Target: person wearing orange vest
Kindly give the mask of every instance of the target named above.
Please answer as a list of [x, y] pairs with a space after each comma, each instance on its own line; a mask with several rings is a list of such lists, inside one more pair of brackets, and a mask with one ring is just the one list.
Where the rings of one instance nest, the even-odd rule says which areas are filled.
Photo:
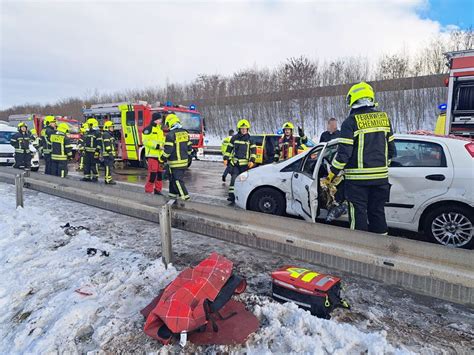
[[290, 122], [286, 122], [282, 128], [283, 132], [283, 136], [279, 139], [278, 144], [275, 150], [274, 162], [283, 161], [293, 157], [298, 154], [298, 150], [300, 149], [302, 145], [306, 143], [308, 139], [304, 134], [303, 130], [299, 127], [298, 128], [299, 137], [294, 137], [293, 135], [294, 125]]

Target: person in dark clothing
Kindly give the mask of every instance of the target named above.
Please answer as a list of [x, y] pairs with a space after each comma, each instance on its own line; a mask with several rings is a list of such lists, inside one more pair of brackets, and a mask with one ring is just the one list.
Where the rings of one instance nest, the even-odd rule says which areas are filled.
[[55, 175], [64, 178], [68, 175], [68, 160], [72, 159], [73, 156], [72, 151], [72, 146], [70, 140], [67, 136], [67, 134], [69, 131], [69, 126], [65, 123], [60, 123], [57, 128], [57, 131], [50, 136], [51, 148], [52, 171], [52, 175]]
[[112, 172], [115, 160], [116, 151], [115, 146], [115, 139], [113, 135], [114, 129], [114, 123], [111, 121], [107, 121], [104, 125], [102, 134], [101, 138], [102, 150], [102, 156], [104, 160], [105, 174], [104, 179], [106, 184], [111, 185], [115, 185], [116, 183], [112, 178]]
[[256, 145], [253, 143], [249, 134], [250, 124], [248, 120], [243, 119], [238, 122], [237, 127], [238, 133], [233, 136], [228, 144], [226, 151], [223, 157], [225, 166], [231, 166], [231, 179], [229, 189], [229, 195], [228, 200], [232, 206], [235, 202], [234, 187], [236, 179], [241, 173], [255, 167], [256, 153]]
[[323, 132], [321, 135], [320, 139], [320, 143], [324, 142], [328, 142], [332, 140], [340, 137], [340, 132], [337, 128], [337, 120], [334, 118], [330, 118], [327, 122], [327, 131]]
[[192, 144], [189, 138], [189, 133], [181, 125], [179, 117], [173, 113], [166, 115], [165, 125], [169, 130], [166, 135], [164, 146], [164, 150], [159, 159], [161, 163], [167, 162], [169, 170], [169, 197], [174, 198], [179, 197], [183, 200], [189, 200], [190, 198], [184, 182], [184, 174], [188, 166], [192, 151]]
[[[224, 157], [224, 155], [227, 149], [228, 144], [229, 144], [231, 139], [234, 134], [234, 129], [233, 131], [232, 129], [228, 131], [228, 136], [223, 139], [221, 146], [221, 152]], [[224, 171], [222, 175], [222, 181], [225, 182], [226, 180], [227, 175], [230, 173], [230, 166], [226, 166]]]
[[287, 122], [282, 126], [283, 134], [278, 140], [278, 144], [275, 148], [275, 152], [273, 161], [276, 162], [283, 161], [289, 159], [298, 154], [298, 150], [302, 148], [302, 147], [308, 140], [304, 133], [302, 128], [298, 127], [298, 131], [299, 137], [293, 136], [294, 126], [291, 122]]
[[99, 129], [99, 125], [97, 120], [93, 118], [89, 118], [87, 121], [89, 128], [85, 134], [83, 138], [84, 152], [84, 176], [82, 181], [93, 182], [98, 182], [98, 164], [99, 166], [98, 160], [100, 155], [101, 145], [101, 135]]
[[46, 116], [44, 120], [44, 127], [41, 132], [41, 139], [42, 151], [43, 157], [45, 161], [45, 174], [49, 175], [53, 175], [52, 169], [51, 150], [51, 143], [49, 137], [56, 132], [57, 125], [56, 120], [54, 116]]
[[388, 179], [388, 168], [389, 162], [396, 154], [392, 126], [387, 113], [375, 109], [375, 95], [372, 87], [364, 81], [351, 87], [347, 96], [347, 103], [351, 109], [348, 117], [342, 124], [337, 153], [333, 160], [326, 183], [330, 183], [340, 171], [344, 169], [345, 189], [345, 196], [349, 204], [349, 212], [350, 228], [382, 234], [386, 234], [388, 230], [384, 209], [385, 203], [389, 201], [390, 187]]
[[23, 168], [28, 171], [31, 167], [31, 162], [32, 154], [30, 150], [30, 143], [34, 143], [33, 142], [35, 138], [29, 133], [27, 125], [23, 122], [18, 123], [18, 132], [11, 137], [10, 143], [15, 149], [15, 156], [14, 154], [15, 161], [14, 168]]

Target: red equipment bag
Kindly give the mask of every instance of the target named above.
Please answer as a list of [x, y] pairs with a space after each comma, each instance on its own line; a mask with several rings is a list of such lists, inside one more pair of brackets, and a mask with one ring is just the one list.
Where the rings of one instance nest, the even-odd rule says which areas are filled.
[[[232, 295], [244, 292], [246, 287], [246, 280], [232, 273], [233, 263], [216, 252], [193, 268], [188, 268], [182, 271], [175, 280], [170, 283], [142, 312], [146, 319], [144, 330], [146, 334], [166, 344], [170, 343], [174, 335], [200, 330], [204, 333], [210, 324], [214, 333], [218, 332], [220, 324], [233, 322], [222, 322], [233, 317], [239, 315], [238, 319], [242, 317], [242, 309], [236, 301], [231, 300]], [[255, 318], [257, 326], [252, 322], [252, 329], [247, 333], [238, 335], [238, 341], [244, 336], [243, 342], [247, 336], [258, 328], [258, 320], [243, 307], [246, 316]], [[225, 317], [220, 313], [225, 311]]]
[[272, 281], [272, 295], [275, 300], [281, 302], [292, 302], [304, 309], [308, 310], [314, 315], [321, 318], [329, 319], [331, 311], [336, 307], [350, 308], [349, 304], [340, 297], [341, 285], [341, 279], [337, 277], [325, 274], [318, 273], [307, 269], [294, 266], [285, 266], [271, 273]]

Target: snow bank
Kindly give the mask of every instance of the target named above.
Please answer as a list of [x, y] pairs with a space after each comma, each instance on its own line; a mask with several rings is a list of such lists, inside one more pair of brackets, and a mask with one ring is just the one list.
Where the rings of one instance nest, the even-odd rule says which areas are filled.
[[[101, 228], [104, 235], [96, 236], [86, 230], [60, 228], [66, 222], [77, 226], [82, 216], [104, 225], [117, 224], [113, 214], [58, 198], [26, 191], [26, 208], [15, 210], [14, 187], [0, 183], [0, 263], [2, 270], [0, 281], [0, 346], [2, 354], [59, 352], [78, 353], [101, 350], [108, 352], [147, 352], [160, 350], [160, 344], [144, 335], [142, 331], [144, 321], [139, 312], [158, 292], [178, 274], [175, 268], [164, 270], [160, 260], [153, 260], [138, 251], [132, 251], [125, 244], [120, 247], [103, 241], [114, 231]], [[317, 318], [291, 304], [280, 305], [263, 296], [245, 294], [240, 296], [261, 321], [261, 329], [249, 339], [245, 347], [199, 347], [199, 352], [220, 352], [261, 354], [270, 353], [358, 354], [363, 353], [374, 354], [385, 353], [400, 354], [406, 352], [389, 345], [384, 332], [365, 333], [351, 325]], [[124, 217], [121, 238], [136, 232], [140, 221]], [[164, 351], [180, 352], [177, 345], [164, 347]], [[61, 211], [68, 211], [68, 221], [61, 221]], [[87, 248], [97, 248], [97, 253], [88, 256]], [[183, 351], [196, 350], [190, 343]], [[193, 238], [188, 238], [187, 244], [193, 245]], [[71, 218], [71, 211], [75, 213], [76, 219]], [[108, 252], [109, 256], [103, 255], [102, 251]]]

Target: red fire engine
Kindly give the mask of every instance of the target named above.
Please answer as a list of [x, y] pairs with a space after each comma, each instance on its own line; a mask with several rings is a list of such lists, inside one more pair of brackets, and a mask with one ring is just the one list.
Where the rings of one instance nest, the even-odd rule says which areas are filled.
[[[26, 123], [30, 131], [35, 129], [35, 134], [39, 136], [43, 127], [43, 121], [46, 116], [38, 114], [18, 114], [14, 115], [10, 115], [8, 119], [9, 123], [13, 126], [17, 126], [21, 122]], [[77, 146], [80, 135], [80, 123], [78, 120], [70, 118], [66, 116], [55, 116], [57, 123], [65, 123], [69, 125], [69, 130], [68, 137], [70, 138], [72, 146], [74, 151], [77, 150]]]
[[446, 110], [446, 117], [444, 125], [445, 129], [444, 134], [453, 134], [468, 137], [474, 137], [474, 49], [461, 51], [451, 52], [445, 54], [448, 61], [449, 68], [448, 99]]
[[174, 105], [168, 101], [166, 104], [158, 103], [153, 107], [145, 101], [139, 101], [135, 102], [127, 102], [100, 104], [92, 105], [89, 109], [83, 108], [84, 119], [92, 117], [98, 119], [100, 126], [109, 120], [113, 122], [118, 146], [118, 160], [127, 161], [130, 165], [146, 167], [145, 150], [142, 143], [142, 132], [144, 128], [150, 124], [153, 112], [173, 112], [181, 119], [181, 123], [185, 129], [189, 131], [193, 146], [193, 156], [197, 159], [203, 155], [204, 141], [204, 122], [200, 114], [196, 109], [194, 105], [187, 107], [179, 105]]

